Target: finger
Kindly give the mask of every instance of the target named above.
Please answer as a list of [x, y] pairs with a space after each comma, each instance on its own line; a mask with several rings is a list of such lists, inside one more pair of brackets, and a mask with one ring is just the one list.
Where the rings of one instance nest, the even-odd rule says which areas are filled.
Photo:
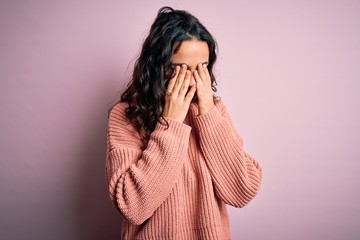
[[206, 76], [206, 80], [207, 78], [210, 82], [211, 84], [211, 78], [208, 68], [208, 64], [203, 64], [203, 68]]
[[179, 91], [179, 96], [180, 96], [184, 97], [188, 90], [189, 85], [192, 75], [191, 77], [191, 73], [188, 69], [185, 77], [185, 78], [181, 87]]
[[198, 72], [196, 69], [194, 72], [194, 77], [196, 81], [196, 85], [195, 83], [197, 92], [198, 95], [202, 93], [203, 81], [200, 77]]
[[195, 94], [196, 90], [196, 85], [198, 84], [195, 84], [191, 86], [190, 89], [185, 97], [185, 101], [188, 102], [190, 102], [193, 98]]
[[190, 86], [194, 85], [196, 83], [195, 79], [194, 74], [192, 74], [189, 85]]
[[204, 81], [206, 81], [206, 76], [203, 65], [204, 64], [200, 63], [198, 65], [198, 71], [200, 78]]
[[199, 75], [199, 74], [198, 70], [195, 70], [194, 73], [194, 77], [196, 81], [196, 84], [200, 86], [198, 87], [201, 87], [203, 83], [203, 81]]
[[171, 79], [170, 80], [168, 84], [167, 91], [172, 92], [173, 90], [173, 86], [174, 88], [175, 83], [180, 71], [180, 66], [176, 66], [175, 71], [175, 76]]
[[184, 79], [187, 73], [186, 67], [187, 68], [185, 64], [181, 66], [181, 69], [179, 74], [176, 79], [176, 81], [172, 92], [173, 94], [178, 95], [179, 90], [182, 85]]

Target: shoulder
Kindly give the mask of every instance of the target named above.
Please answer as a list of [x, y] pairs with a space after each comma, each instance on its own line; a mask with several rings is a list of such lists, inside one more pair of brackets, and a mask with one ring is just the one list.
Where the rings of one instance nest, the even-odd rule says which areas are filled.
[[129, 106], [127, 102], [119, 102], [111, 108], [109, 112], [109, 120], [110, 122], [116, 120], [123, 120], [127, 119], [125, 113], [127, 107]]
[[126, 108], [130, 106], [129, 105], [127, 102], [118, 102], [117, 104], [113, 106], [109, 112], [108, 120], [109, 122], [109, 127], [118, 128], [122, 128], [131, 129], [135, 130], [132, 123], [128, 117], [126, 115]]
[[135, 145], [141, 145], [140, 135], [139, 134], [130, 120], [126, 116], [125, 112], [127, 107], [129, 106], [127, 102], [120, 102], [113, 106], [110, 110], [109, 114], [108, 127], [108, 134], [111, 145], [117, 145], [124, 144], [131, 145], [135, 143]]
[[126, 115], [126, 110], [129, 106], [130, 105], [126, 102], [118, 102], [117, 104], [113, 106], [109, 112], [108, 118], [109, 123], [109, 127], [125, 128], [125, 129], [133, 131], [136, 131], [134, 125], [131, 121]]

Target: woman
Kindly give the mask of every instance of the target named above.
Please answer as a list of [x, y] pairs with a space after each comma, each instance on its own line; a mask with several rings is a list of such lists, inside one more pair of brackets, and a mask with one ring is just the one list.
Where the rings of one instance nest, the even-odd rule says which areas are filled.
[[144, 43], [139, 57], [135, 64], [132, 78], [120, 101], [110, 110], [109, 117], [106, 164], [106, 175], [109, 186], [110, 199], [123, 218], [122, 225], [122, 239], [230, 239], [229, 221], [226, 204], [239, 208], [244, 206], [258, 193], [262, 177], [262, 171], [257, 161], [244, 151], [242, 138], [238, 134], [221, 99], [214, 96], [216, 82], [212, 71], [216, 58], [216, 43], [211, 35], [198, 19], [187, 12], [165, 7], [160, 9], [156, 18]]

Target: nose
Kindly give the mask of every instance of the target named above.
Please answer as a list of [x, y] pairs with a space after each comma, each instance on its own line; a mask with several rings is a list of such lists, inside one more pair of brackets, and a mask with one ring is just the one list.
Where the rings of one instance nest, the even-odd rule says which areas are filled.
[[192, 73], [189, 85], [191, 86], [195, 84], [196, 83], [195, 80], [193, 73], [192, 71]]
[[192, 71], [191, 72], [191, 77], [189, 85], [192, 86], [196, 83], [194, 76], [194, 72], [197, 68], [196, 64], [195, 66], [192, 66], [188, 67], [188, 70]]

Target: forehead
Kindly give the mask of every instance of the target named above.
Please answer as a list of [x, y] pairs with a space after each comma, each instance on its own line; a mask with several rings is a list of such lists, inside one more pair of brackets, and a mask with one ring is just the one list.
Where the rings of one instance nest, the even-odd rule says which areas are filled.
[[175, 64], [178, 63], [184, 63], [190, 66], [191, 65], [197, 65], [198, 63], [207, 62], [209, 58], [209, 50], [208, 45], [205, 41], [201, 41], [194, 39], [190, 40], [187, 40], [182, 42], [178, 51], [178, 52], [172, 55], [171, 62]]

